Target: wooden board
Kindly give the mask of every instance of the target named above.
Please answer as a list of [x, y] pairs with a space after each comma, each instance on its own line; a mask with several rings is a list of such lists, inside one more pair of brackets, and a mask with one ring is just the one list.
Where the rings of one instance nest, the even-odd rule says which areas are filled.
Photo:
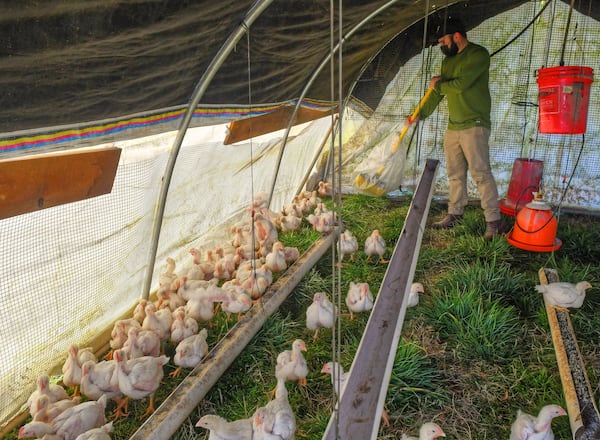
[[[261, 115], [238, 120], [234, 121], [229, 125], [229, 129], [224, 141], [225, 146], [231, 144], [286, 128], [287, 128], [295, 106], [288, 105], [271, 112]], [[327, 111], [317, 110], [303, 107], [299, 107], [295, 120], [292, 125], [296, 125], [327, 116], [333, 112], [337, 112], [337, 107]]]
[[402, 327], [407, 306], [407, 299], [414, 276], [423, 234], [432, 198], [436, 173], [439, 161], [428, 159], [418, 184], [403, 227], [401, 231], [356, 353], [346, 381], [344, 391], [329, 421], [323, 440], [351, 439], [374, 440], [377, 436]]
[[[562, 309], [548, 304], [544, 299], [560, 375], [573, 437], [574, 440], [595, 440], [600, 438], [600, 415], [596, 406], [592, 388], [586, 373], [586, 368], [576, 338], [574, 330], [572, 326], [568, 309]], [[559, 282], [558, 274], [555, 269], [541, 268], [538, 272], [540, 284], [548, 284], [554, 282]]]
[[97, 196], [111, 192], [121, 152], [121, 148], [109, 147], [106, 148], [34, 155], [0, 160], [0, 219], [11, 217]]

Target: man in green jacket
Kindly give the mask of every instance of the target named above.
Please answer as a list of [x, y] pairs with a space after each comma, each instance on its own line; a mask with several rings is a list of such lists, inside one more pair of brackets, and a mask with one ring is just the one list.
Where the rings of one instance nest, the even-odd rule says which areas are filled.
[[465, 28], [460, 19], [449, 17], [436, 34], [440, 48], [445, 56], [442, 62], [440, 75], [432, 78], [429, 85], [435, 89], [421, 109], [416, 120], [407, 119], [407, 123], [411, 124], [419, 119], [425, 119], [433, 112], [445, 95], [447, 97], [449, 117], [444, 143], [444, 147], [449, 184], [448, 214], [440, 221], [432, 224], [433, 229], [449, 229], [462, 219], [464, 208], [468, 202], [467, 191], [467, 170], [478, 186], [486, 223], [485, 239], [490, 239], [503, 231], [496, 183], [491, 171], [489, 156], [489, 149], [491, 96], [489, 90], [489, 75], [490, 57], [488, 51], [483, 47], [468, 41]]

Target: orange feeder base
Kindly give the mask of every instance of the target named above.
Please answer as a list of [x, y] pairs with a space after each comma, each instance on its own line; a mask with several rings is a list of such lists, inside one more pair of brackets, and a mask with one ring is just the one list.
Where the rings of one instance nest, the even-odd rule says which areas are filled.
[[507, 240], [511, 245], [524, 250], [536, 252], [551, 252], [559, 249], [562, 245], [561, 239], [556, 238], [557, 225], [557, 221], [548, 205], [536, 195], [536, 199], [528, 204], [516, 214], [515, 224], [511, 232], [507, 235]]

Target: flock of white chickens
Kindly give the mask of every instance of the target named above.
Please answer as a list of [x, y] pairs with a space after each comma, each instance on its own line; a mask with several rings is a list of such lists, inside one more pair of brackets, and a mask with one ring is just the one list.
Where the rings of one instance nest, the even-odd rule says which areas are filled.
[[[337, 216], [322, 203], [317, 191], [302, 193], [279, 213], [272, 212], [266, 206], [267, 198], [262, 194], [256, 196], [250, 209], [250, 218], [231, 227], [231, 240], [222, 246], [203, 252], [195, 247], [190, 250], [191, 264], [176, 271], [176, 261], [167, 257], [166, 270], [160, 274], [156, 301], [140, 299], [131, 318], [116, 321], [111, 333], [110, 352], [100, 361], [89, 348], [81, 349], [74, 344], [68, 351], [63, 368], [62, 386], [50, 383], [49, 375], [42, 375], [27, 402], [32, 421], [19, 428], [18, 438], [67, 439], [109, 439], [113, 421], [127, 415], [129, 400], [149, 399], [146, 416], [154, 411], [154, 395], [164, 375], [163, 366], [172, 360], [163, 354], [167, 341], [176, 346], [172, 362], [177, 368], [170, 374], [177, 377], [183, 369], [196, 367], [208, 352], [207, 331], [201, 324], [208, 324], [219, 308], [229, 316], [234, 313], [240, 318], [273, 282], [273, 275], [282, 272], [299, 257], [298, 249], [284, 246], [278, 239], [278, 231], [299, 230], [304, 217], [318, 232], [329, 233], [334, 229]], [[276, 411], [291, 411], [287, 402], [286, 380], [306, 381], [307, 367], [298, 364], [298, 351], [306, 348], [303, 341], [296, 341], [290, 353], [280, 355], [276, 372], [278, 384], [273, 401], [257, 411], [252, 420], [255, 431], [264, 431], [265, 435], [274, 435], [282, 424]], [[314, 330], [317, 338], [319, 329], [332, 327], [337, 312], [325, 293], [316, 292], [313, 303], [307, 310], [307, 328]], [[373, 297], [366, 283], [353, 283], [348, 293], [347, 304], [351, 314], [367, 311], [373, 307]], [[375, 230], [365, 243], [365, 254], [375, 256], [384, 263], [385, 241]], [[346, 254], [353, 258], [359, 246], [356, 239], [347, 229], [337, 243], [342, 260]], [[295, 420], [292, 412], [288, 418], [286, 430], [278, 438], [294, 438]], [[111, 421], [107, 423], [105, 412], [108, 399], [116, 401], [116, 408]], [[326, 195], [330, 188], [320, 183], [320, 195]], [[204, 422], [209, 427], [216, 419], [208, 417]], [[67, 394], [68, 387], [72, 389], [72, 395]]]
[[[130, 318], [117, 321], [111, 333], [110, 353], [99, 361], [91, 350], [70, 346], [64, 366], [62, 383], [74, 392], [70, 396], [62, 385], [50, 384], [49, 376], [43, 375], [38, 379], [37, 388], [27, 401], [32, 420], [20, 428], [18, 437], [68, 440], [109, 439], [113, 428], [105, 415], [108, 398], [117, 402], [112, 421], [127, 415], [129, 400], [149, 399], [146, 416], [154, 411], [154, 395], [164, 375], [163, 366], [171, 361], [164, 353], [165, 343], [169, 342], [176, 347], [172, 362], [177, 368], [170, 374], [177, 377], [184, 368], [195, 368], [208, 352], [207, 329], [199, 326], [209, 323], [219, 308], [230, 318], [231, 313], [241, 317], [273, 282], [273, 275], [282, 272], [300, 256], [297, 249], [284, 246], [277, 232], [299, 229], [304, 218], [319, 232], [330, 233], [336, 226], [335, 214], [324, 205], [319, 196], [327, 194], [327, 189], [320, 184], [321, 192], [303, 193], [279, 213], [272, 212], [266, 206], [267, 198], [262, 195], [255, 197], [248, 219], [231, 227], [231, 240], [222, 246], [203, 252], [195, 247], [190, 250], [191, 264], [176, 271], [175, 261], [168, 257], [166, 270], [160, 275], [156, 301], [140, 300]], [[230, 422], [216, 415], [204, 415], [196, 425], [211, 431], [211, 439], [294, 439], [296, 425], [295, 416], [289, 404], [285, 381], [296, 381], [305, 385], [308, 368], [302, 352], [306, 350], [306, 344], [299, 339], [278, 356], [275, 371], [277, 385], [272, 400], [247, 419]], [[553, 439], [550, 423], [553, 417], [565, 414], [563, 409], [554, 404], [541, 409], [537, 418], [520, 412], [512, 427], [511, 440], [528, 439]], [[319, 329], [333, 327], [338, 310], [324, 292], [315, 292], [312, 304], [306, 309], [306, 326], [318, 339]], [[355, 313], [367, 312], [373, 307], [374, 299], [367, 283], [351, 282], [346, 297], [346, 304], [352, 320]], [[377, 229], [364, 242], [364, 251], [368, 259], [375, 257], [385, 264], [386, 243]], [[347, 228], [338, 238], [337, 246], [341, 263], [347, 254], [352, 261], [359, 248], [357, 239]], [[322, 372], [331, 374], [335, 391], [339, 396], [343, 391], [345, 376], [341, 365], [330, 362], [323, 366]], [[421, 428], [418, 439], [425, 440], [446, 436], [436, 423], [426, 423]], [[416, 306], [424, 290], [421, 283], [413, 283], [407, 302], [408, 307]], [[548, 295], [549, 286], [537, 289]], [[583, 292], [589, 287], [588, 283], [580, 286]]]

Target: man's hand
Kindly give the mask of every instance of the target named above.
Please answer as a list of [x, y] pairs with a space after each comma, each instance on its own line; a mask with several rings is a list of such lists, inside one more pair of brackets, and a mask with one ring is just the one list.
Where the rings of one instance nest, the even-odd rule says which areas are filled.
[[418, 122], [419, 121], [419, 117], [417, 116], [414, 118], [413, 119], [411, 114], [410, 116], [407, 117], [405, 121], [405, 126], [407, 126], [407, 127], [413, 124]]
[[434, 89], [437, 83], [437, 82], [441, 80], [441, 76], [434, 76], [430, 81], [429, 87]]

